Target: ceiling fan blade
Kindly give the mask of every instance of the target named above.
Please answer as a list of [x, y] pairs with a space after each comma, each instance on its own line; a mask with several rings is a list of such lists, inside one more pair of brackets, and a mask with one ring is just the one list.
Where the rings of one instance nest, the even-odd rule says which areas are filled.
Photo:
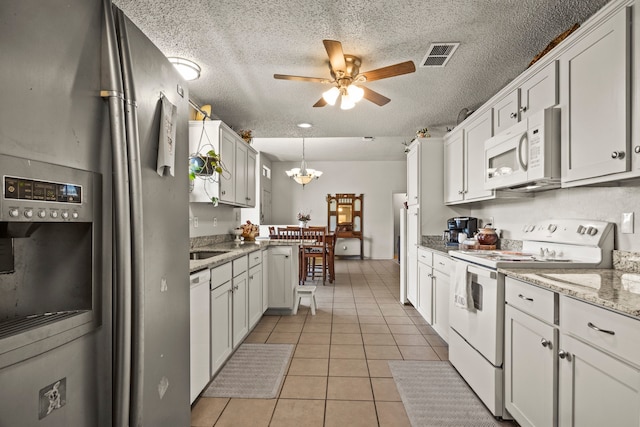
[[329, 83], [332, 81], [325, 78], [308, 77], [300, 76], [286, 75], [278, 74], [274, 74], [274, 78], [277, 79], [297, 81], [313, 82], [322, 83]]
[[363, 98], [364, 98], [378, 105], [379, 106], [383, 106], [389, 102], [390, 102], [390, 99], [374, 91], [363, 86], [359, 86], [364, 90]]
[[359, 74], [359, 76], [364, 76], [367, 82], [396, 76], [415, 72], [416, 70], [414, 63], [411, 61], [404, 62], [377, 69]]
[[325, 98], [321, 98], [312, 106], [315, 107], [323, 107], [328, 104], [327, 103], [324, 99]]
[[329, 40], [323, 40], [323, 43], [327, 52], [331, 66], [334, 71], [341, 71], [346, 72], [346, 63], [341, 43], [339, 41]]

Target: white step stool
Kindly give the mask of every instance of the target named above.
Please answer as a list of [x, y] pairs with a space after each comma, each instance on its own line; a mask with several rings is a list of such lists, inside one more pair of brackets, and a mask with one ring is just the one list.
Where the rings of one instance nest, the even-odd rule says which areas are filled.
[[316, 286], [297, 286], [295, 292], [295, 300], [292, 315], [296, 315], [298, 310], [299, 304], [302, 297], [306, 296], [310, 296], [311, 300], [310, 307], [312, 315], [315, 315], [317, 306], [315, 296]]

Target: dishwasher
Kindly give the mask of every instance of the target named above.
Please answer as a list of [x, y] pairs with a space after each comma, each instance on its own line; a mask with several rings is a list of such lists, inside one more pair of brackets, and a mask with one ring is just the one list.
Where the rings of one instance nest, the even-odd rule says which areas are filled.
[[210, 321], [209, 298], [210, 270], [208, 269], [190, 274], [190, 398], [192, 403], [208, 383], [210, 379], [209, 351], [210, 347]]

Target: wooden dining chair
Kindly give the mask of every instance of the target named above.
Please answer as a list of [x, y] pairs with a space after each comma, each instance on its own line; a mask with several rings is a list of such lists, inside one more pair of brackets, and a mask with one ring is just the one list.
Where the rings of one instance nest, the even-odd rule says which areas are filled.
[[301, 247], [302, 265], [305, 277], [311, 274], [312, 279], [315, 279], [317, 268], [321, 268], [322, 274], [322, 280], [324, 285], [327, 278], [327, 262], [326, 239], [326, 227], [315, 226], [302, 229], [302, 243]]

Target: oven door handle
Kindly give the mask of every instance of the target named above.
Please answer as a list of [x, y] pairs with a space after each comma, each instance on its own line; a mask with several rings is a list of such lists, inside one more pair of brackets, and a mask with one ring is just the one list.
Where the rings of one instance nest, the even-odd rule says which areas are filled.
[[478, 268], [471, 265], [468, 265], [467, 270], [469, 273], [478, 275], [479, 276], [486, 277], [492, 279], [496, 279], [497, 276], [495, 271]]

